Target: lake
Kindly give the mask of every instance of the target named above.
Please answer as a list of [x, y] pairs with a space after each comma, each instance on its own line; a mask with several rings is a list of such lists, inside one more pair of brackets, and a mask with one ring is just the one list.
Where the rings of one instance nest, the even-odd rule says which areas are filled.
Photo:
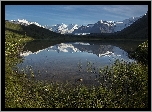
[[[29, 42], [25, 45], [23, 50], [24, 51], [19, 54], [23, 57], [23, 62], [17, 65], [19, 69], [19, 71], [23, 70], [28, 74], [34, 73], [36, 79], [41, 80], [45, 80], [51, 82], [65, 83], [67, 81], [73, 84], [77, 84], [82, 83], [86, 85], [90, 85], [94, 84], [97, 85], [99, 84], [98, 77], [99, 69], [103, 68], [106, 66], [111, 66], [114, 62], [116, 59], [123, 60], [129, 62], [131, 62], [136, 61], [128, 57], [128, 52], [132, 51], [136, 49], [138, 45], [142, 43], [141, 41], [118, 41], [114, 40], [108, 41], [96, 41], [74, 42], [53, 42], [49, 40], [34, 40], [36, 41]], [[81, 82], [80, 79], [84, 79]]]

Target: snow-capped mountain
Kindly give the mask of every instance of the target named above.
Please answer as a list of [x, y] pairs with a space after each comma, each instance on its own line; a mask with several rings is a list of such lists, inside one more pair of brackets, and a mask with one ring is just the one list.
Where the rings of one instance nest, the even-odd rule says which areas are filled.
[[12, 23], [19, 24], [27, 26], [33, 24], [37, 25], [37, 26], [45, 28], [45, 27], [36, 22], [30, 22], [25, 19], [20, 20], [19, 18], [16, 22], [16, 20], [11, 20]]
[[92, 33], [113, 33], [119, 31], [120, 31], [134, 23], [135, 21], [142, 17], [142, 16], [140, 17], [132, 17], [128, 19], [126, 19], [122, 21], [105, 21], [101, 20], [94, 24], [89, 24], [85, 26], [84, 25], [80, 26], [79, 26], [76, 24], [71, 24], [67, 25], [62, 23], [63, 24], [58, 24], [51, 26], [47, 26], [49, 25], [42, 26], [36, 22], [30, 22], [24, 19], [20, 20], [19, 18], [17, 21], [13, 20], [10, 21], [17, 24], [25, 25], [26, 26], [32, 24], [34, 24], [40, 27], [42, 27], [50, 30], [51, 31], [62, 34], [69, 34], [80, 35], [84, 35]]
[[76, 24], [71, 24], [67, 25], [62, 23], [63, 24], [60, 24], [54, 25], [50, 27], [45, 27], [48, 29], [54, 32], [64, 34], [71, 34], [76, 28], [77, 30], [79, 26]]
[[115, 25], [114, 32], [120, 31], [125, 28], [129, 26], [139, 19], [140, 18], [142, 17], [131, 17], [133, 18], [126, 19], [121, 22], [121, 21], [116, 22], [114, 23]]
[[105, 21], [101, 20], [96, 23], [91, 25], [89, 24], [86, 26], [82, 26], [78, 28], [79, 29], [73, 31], [72, 33], [76, 35], [78, 35], [86, 33], [113, 33], [119, 31], [120, 31], [125, 28], [129, 26], [141, 17], [131, 17], [133, 18], [126, 19], [122, 21]]
[[51, 26], [45, 25], [43, 26], [36, 22], [30, 22], [25, 19], [20, 20], [19, 18], [16, 22], [16, 20], [11, 20], [12, 23], [19, 24], [27, 26], [33, 24], [37, 25], [37, 26], [45, 28], [50, 30], [51, 31], [58, 33], [65, 34], [71, 34], [74, 30], [79, 28], [80, 27], [76, 24], [71, 24], [67, 25], [62, 23], [63, 24], [59, 24]]
[[51, 26], [47, 26], [46, 28], [54, 32], [64, 34], [69, 34], [80, 35], [84, 35], [92, 33], [112, 33], [123, 30], [125, 28], [129, 26], [141, 17], [131, 17], [131, 18], [123, 20], [124, 21], [105, 21], [101, 20], [94, 24], [89, 24], [85, 26], [83, 25], [79, 26], [76, 24], [71, 24], [67, 25], [62, 23], [63, 24], [59, 24]]

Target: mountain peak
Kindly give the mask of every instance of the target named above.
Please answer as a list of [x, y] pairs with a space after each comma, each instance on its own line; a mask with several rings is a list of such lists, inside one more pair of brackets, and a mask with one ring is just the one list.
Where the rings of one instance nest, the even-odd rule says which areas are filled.
[[63, 23], [50, 26], [46, 25], [45, 26], [41, 26], [39, 23], [35, 22], [30, 22], [25, 19], [18, 19], [17, 21], [13, 20], [10, 21], [12, 22], [23, 25], [28, 26], [26, 25], [34, 24], [40, 27], [42, 27], [50, 30], [51, 31], [58, 33], [65, 34], [74, 34], [78, 35], [81, 34], [79, 35], [86, 33], [84, 34], [95, 33], [113, 33], [119, 31], [120, 31], [125, 28], [129, 26], [137, 20], [142, 17], [142, 16], [140, 17], [133, 17], [126, 19], [122, 21], [115, 21], [109, 20], [111, 21], [102, 20], [102, 19], [93, 24], [83, 25], [80, 26], [76, 24], [69, 24], [67, 25]]
[[45, 28], [45, 26], [41, 26], [39, 23], [35, 22], [30, 22], [25, 19], [19, 19], [16, 21], [17, 20], [12, 20], [10, 21], [16, 24], [19, 24], [27, 26], [33, 24], [37, 25], [37, 26]]

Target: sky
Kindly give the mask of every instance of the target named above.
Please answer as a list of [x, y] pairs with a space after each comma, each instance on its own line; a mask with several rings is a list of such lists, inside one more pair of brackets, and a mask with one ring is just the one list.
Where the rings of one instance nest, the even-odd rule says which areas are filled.
[[145, 14], [148, 10], [148, 5], [5, 5], [5, 20], [12, 20], [25, 19], [30, 22], [36, 22], [40, 24], [41, 25], [47, 25], [51, 26], [52, 25], [64, 23], [65, 24], [75, 24], [82, 25], [93, 24], [100, 20], [115, 21], [121, 21], [125, 19], [127, 19], [131, 17], [139, 17]]

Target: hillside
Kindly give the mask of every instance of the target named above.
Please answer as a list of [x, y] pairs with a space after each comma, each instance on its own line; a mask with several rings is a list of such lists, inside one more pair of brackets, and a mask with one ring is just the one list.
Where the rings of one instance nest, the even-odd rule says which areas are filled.
[[116, 33], [117, 37], [121, 37], [120, 38], [122, 37], [127, 38], [138, 38], [147, 39], [148, 37], [148, 11], [143, 17], [136, 21], [128, 27], [119, 32]]
[[5, 31], [7, 32], [11, 32], [19, 34], [23, 36], [23, 37], [26, 36], [31, 37], [35, 39], [51, 39], [59, 37], [63, 36], [60, 34], [58, 34], [47, 29], [40, 27], [37, 26], [33, 24], [26, 26], [18, 24], [10, 23], [12, 22], [5, 21]]

